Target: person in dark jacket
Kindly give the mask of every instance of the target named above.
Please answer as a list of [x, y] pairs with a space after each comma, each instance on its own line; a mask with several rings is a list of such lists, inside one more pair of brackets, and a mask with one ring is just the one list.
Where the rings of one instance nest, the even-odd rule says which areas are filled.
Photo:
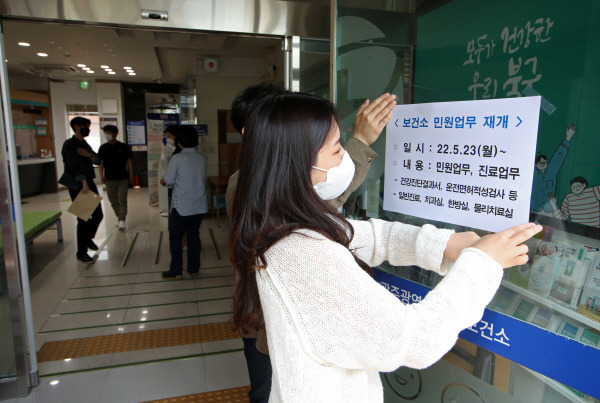
[[[82, 117], [75, 117], [70, 122], [74, 135], [63, 144], [62, 153], [65, 174], [70, 176], [72, 183], [68, 188], [71, 199], [74, 200], [80, 192], [87, 193], [91, 191], [97, 194], [98, 190], [93, 180], [95, 177], [93, 163], [99, 163], [97, 155], [86, 141], [85, 139], [90, 133], [90, 120]], [[76, 258], [80, 261], [87, 263], [93, 262], [93, 259], [87, 254], [88, 249], [94, 250], [98, 250], [98, 246], [93, 241], [100, 223], [103, 218], [103, 212], [99, 204], [88, 220], [77, 219], [77, 249]]]

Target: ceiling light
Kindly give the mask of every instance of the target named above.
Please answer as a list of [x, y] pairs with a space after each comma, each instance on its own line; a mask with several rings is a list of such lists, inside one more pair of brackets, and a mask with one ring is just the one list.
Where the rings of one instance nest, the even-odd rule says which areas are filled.
[[87, 70], [86, 73], [94, 73], [94, 71], [92, 70]]
[[77, 67], [83, 68], [87, 66], [84, 64], [77, 64]]
[[30, 43], [24, 42], [18, 42], [18, 44], [19, 46], [28, 47], [30, 46]]
[[128, 66], [122, 67], [126, 70], [131, 70], [132, 68]]
[[112, 69], [108, 68], [104, 69], [108, 72], [114, 71]]
[[39, 56], [42, 57], [48, 57], [48, 54], [46, 53], [40, 52], [36, 54]]
[[109, 71], [108, 74], [113, 75], [117, 74], [116, 73], [112, 71]]
[[107, 65], [101, 65], [100, 67], [104, 69], [106, 69], [110, 67]]
[[88, 67], [82, 67], [82, 70], [87, 71], [88, 70], [92, 70]]
[[137, 74], [133, 72], [129, 72], [128, 74], [132, 76], [135, 76]]

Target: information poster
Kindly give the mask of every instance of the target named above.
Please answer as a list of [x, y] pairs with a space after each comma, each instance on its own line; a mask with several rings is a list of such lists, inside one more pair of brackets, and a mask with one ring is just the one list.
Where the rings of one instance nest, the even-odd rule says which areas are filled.
[[146, 145], [145, 127], [145, 123], [142, 119], [141, 121], [127, 121], [127, 145]]
[[387, 125], [384, 204], [384, 210], [496, 232], [528, 221], [531, 191], [541, 97], [536, 97], [401, 105], [394, 107], [392, 119]]
[[155, 205], [159, 204], [159, 194], [166, 189], [161, 189], [159, 183], [161, 178], [158, 173], [161, 153], [164, 147], [163, 139], [165, 138], [165, 130], [169, 125], [179, 125], [179, 114], [167, 114], [147, 113], [148, 140], [147, 156], [148, 162], [148, 175], [149, 205]]

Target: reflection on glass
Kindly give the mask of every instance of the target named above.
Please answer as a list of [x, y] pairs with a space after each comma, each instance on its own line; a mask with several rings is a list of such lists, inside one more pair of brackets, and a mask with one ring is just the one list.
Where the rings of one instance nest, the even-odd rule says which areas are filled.
[[384, 399], [386, 403], [414, 402], [473, 403], [552, 403], [595, 402], [593, 398], [585, 398], [581, 393], [476, 345], [461, 339], [442, 359], [430, 367], [420, 370], [402, 367], [393, 372], [380, 374], [384, 388]]
[[[400, 2], [383, 9], [374, 3], [360, 6], [350, 0], [339, 0], [338, 4], [337, 47], [338, 99], [342, 132], [349, 132], [355, 112], [364, 98], [377, 96], [367, 91], [392, 91], [393, 78], [404, 77], [405, 103], [445, 102], [542, 95], [536, 153], [530, 162], [534, 174], [529, 219], [544, 225], [544, 232], [529, 241], [529, 262], [506, 271], [500, 289], [489, 305], [489, 309], [600, 350], [600, 159], [597, 151], [600, 144], [595, 123], [599, 98], [597, 67], [600, 57], [600, 48], [595, 45], [599, 23], [600, 7], [597, 2], [584, 0], [569, 8], [559, 1], [547, 1], [542, 8], [535, 2], [477, 0], [427, 1], [412, 3], [413, 10], [398, 10]], [[460, 377], [451, 368], [440, 376], [440, 394], [426, 397], [427, 385], [416, 401], [458, 401], [520, 401], [535, 402], [594, 401], [558, 382], [508, 361], [509, 375], [502, 395], [485, 392], [484, 384]], [[379, 155], [359, 193], [362, 201], [353, 200], [345, 206], [347, 215], [376, 217], [418, 225], [430, 223], [438, 227], [465, 231], [471, 228], [384, 211], [379, 207], [385, 152], [382, 135], [374, 148]], [[438, 275], [413, 267], [384, 267], [385, 271], [433, 288], [442, 279]], [[409, 386], [407, 373], [398, 373], [388, 379]], [[492, 357], [477, 351], [471, 351], [465, 356], [472, 365], [478, 357]], [[581, 363], [581, 371], [570, 376], [571, 380], [590, 372], [590, 363]], [[569, 49], [570, 68], [560, 68], [564, 49]], [[492, 205], [504, 206], [504, 194], [488, 197]], [[439, 209], [449, 206], [442, 186]], [[475, 7], [486, 17], [474, 18], [470, 12]], [[387, 398], [392, 384], [384, 382], [387, 401], [402, 401]], [[479, 379], [491, 384], [497, 382], [479, 374]], [[502, 188], [508, 196], [513, 189], [507, 184]], [[428, 369], [420, 372], [424, 386]], [[402, 65], [405, 73], [390, 73]], [[493, 356], [497, 370], [500, 357]], [[431, 368], [445, 366], [442, 361]], [[564, 339], [565, 344], [580, 345]], [[473, 366], [466, 372], [474, 374]]]
[[4, 255], [2, 252], [2, 258], [0, 261], [0, 342], [0, 378], [11, 377], [16, 376], [15, 358], [15, 354], [13, 342], [13, 336], [9, 303], [6, 272], [4, 262]]
[[301, 39], [300, 44], [300, 91], [320, 96], [329, 99], [329, 86], [330, 82], [329, 71], [330, 42], [326, 40]]

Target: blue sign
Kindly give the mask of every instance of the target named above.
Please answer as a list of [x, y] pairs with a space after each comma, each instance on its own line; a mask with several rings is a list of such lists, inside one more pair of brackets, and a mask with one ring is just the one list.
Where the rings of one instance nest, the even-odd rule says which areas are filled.
[[[596, 398], [600, 398], [600, 382], [598, 378], [598, 363], [600, 363], [600, 350], [508, 316], [486, 309], [482, 319], [472, 327], [464, 330], [459, 334], [461, 338], [573, 388]], [[395, 295], [404, 303], [416, 303], [426, 296], [430, 289], [420, 284], [374, 269], [374, 279]]]
[[208, 125], [206, 124], [196, 124], [198, 125], [193, 125], [198, 134], [198, 136], [207, 136], [208, 134]]

